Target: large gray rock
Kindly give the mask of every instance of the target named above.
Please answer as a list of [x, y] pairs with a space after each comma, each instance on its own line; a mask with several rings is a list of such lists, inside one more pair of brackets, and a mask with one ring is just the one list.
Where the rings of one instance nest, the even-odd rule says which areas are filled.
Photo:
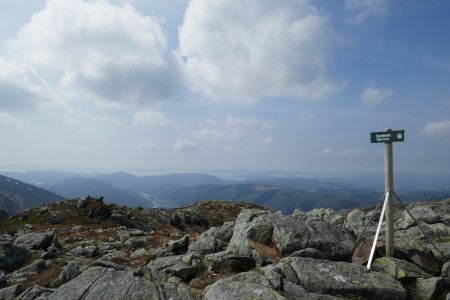
[[46, 299], [45, 297], [49, 295], [54, 291], [40, 286], [35, 286], [27, 289], [19, 295], [16, 299], [17, 300], [31, 300], [35, 299], [39, 300], [42, 299]]
[[205, 254], [218, 252], [223, 250], [227, 247], [227, 243], [221, 240], [217, 239], [212, 236], [203, 236], [205, 237], [200, 236], [200, 238], [191, 244], [189, 246], [188, 251], [191, 252], [195, 252], [199, 254]]
[[149, 263], [147, 267], [153, 280], [165, 281], [171, 276], [175, 276], [188, 280], [192, 278], [197, 273], [198, 269], [190, 266], [183, 262], [183, 255], [173, 256], [163, 257], [157, 258]]
[[418, 297], [419, 299], [428, 300], [438, 299], [442, 292], [445, 287], [445, 281], [443, 278], [439, 277], [432, 277], [434, 278], [425, 279], [419, 278], [416, 280], [415, 287], [415, 293]]
[[383, 273], [373, 271], [367, 272], [366, 268], [354, 264], [343, 262], [335, 262], [324, 260], [305, 258], [287, 257], [274, 266], [283, 274], [287, 280], [304, 287], [308, 292], [326, 294], [345, 297], [361, 297], [371, 299], [406, 299], [407, 293], [400, 283], [392, 277], [387, 276]]
[[410, 278], [428, 278], [433, 277], [418, 266], [416, 264], [399, 259], [391, 257], [383, 257], [375, 260], [372, 265], [372, 269], [375, 271], [378, 271], [386, 273], [398, 280]]
[[151, 281], [141, 278], [133, 276], [133, 271], [119, 271], [112, 269], [107, 269], [99, 267], [94, 267], [87, 270], [74, 279], [61, 286], [52, 294], [47, 298], [50, 300], [58, 300], [62, 299], [69, 300], [77, 300], [81, 299], [88, 300], [109, 299], [107, 300], [138, 299], [143, 299], [158, 300], [162, 299], [162, 290], [158, 285]]
[[229, 241], [231, 240], [233, 234], [234, 222], [225, 222], [222, 226], [218, 227], [212, 227], [200, 235], [199, 239], [190, 244], [188, 250], [191, 252], [195, 252], [199, 254], [205, 254], [212, 253], [224, 250], [227, 246]]
[[[440, 221], [439, 215], [434, 212], [429, 206], [425, 205], [414, 206], [410, 211], [411, 213], [417, 221], [421, 223], [424, 222], [430, 224], [436, 223]], [[405, 209], [402, 218], [398, 220], [398, 229], [407, 229], [415, 224], [414, 220]]]
[[53, 281], [52, 286], [53, 287], [58, 287], [65, 283], [66, 283], [78, 276], [81, 272], [79, 265], [75, 262], [71, 261], [64, 268], [57, 279]]
[[45, 231], [47, 232], [31, 233], [26, 233], [19, 236], [14, 242], [15, 245], [20, 246], [26, 248], [30, 250], [36, 250], [40, 249], [45, 250], [52, 244], [52, 241], [54, 237], [55, 236], [53, 231]]
[[441, 272], [441, 277], [443, 277], [446, 281], [449, 286], [450, 284], [450, 261], [447, 261], [447, 262], [443, 264]]
[[205, 292], [204, 300], [219, 300], [240, 299], [275, 300], [279, 300], [286, 299], [271, 288], [269, 281], [261, 274], [256, 272], [245, 272], [247, 273], [242, 273], [219, 280], [213, 284], [206, 287]]
[[351, 257], [351, 249], [353, 245], [353, 236], [344, 228], [332, 225], [328, 222], [317, 217], [308, 219], [304, 221], [300, 221], [291, 216], [287, 216], [280, 213], [272, 213], [265, 211], [253, 209], [248, 209], [241, 212], [236, 220], [232, 237], [226, 250], [233, 253], [237, 256], [252, 256], [252, 242], [254, 242], [275, 248], [282, 256], [286, 256], [296, 251], [308, 248], [314, 248], [320, 251], [326, 258], [335, 259], [346, 259]]
[[0, 290], [0, 299], [5, 300], [15, 300], [24, 290], [24, 288], [20, 283], [15, 285], [1, 289]]
[[9, 243], [2, 243], [0, 246], [0, 269], [8, 272], [16, 269], [20, 267], [26, 260], [30, 256], [29, 251], [23, 247], [15, 246]]

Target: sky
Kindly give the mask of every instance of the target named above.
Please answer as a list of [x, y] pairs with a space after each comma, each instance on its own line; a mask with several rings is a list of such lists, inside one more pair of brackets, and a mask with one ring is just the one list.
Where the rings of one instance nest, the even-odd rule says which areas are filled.
[[394, 144], [394, 167], [397, 172], [450, 173], [450, 3], [446, 0], [189, 0], [33, 0], [0, 0], [0, 169], [121, 170], [172, 170], [189, 171], [242, 169], [302, 172], [381, 172], [384, 168], [383, 144], [370, 144], [370, 133], [390, 128], [405, 131], [405, 142]]

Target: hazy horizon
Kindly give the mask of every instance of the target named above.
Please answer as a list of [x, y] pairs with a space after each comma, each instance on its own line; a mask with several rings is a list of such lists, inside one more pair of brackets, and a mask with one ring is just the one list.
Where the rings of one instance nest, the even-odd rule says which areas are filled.
[[220, 170], [277, 170], [281, 172], [316, 173], [384, 173], [383, 144], [370, 144], [370, 133], [388, 128], [405, 131], [405, 142], [394, 144], [394, 172], [434, 174], [448, 174], [450, 163], [450, 42], [450, 2], [445, 0], [427, 1], [349, 0], [335, 1], [315, 0], [245, 1], [171, 0], [60, 0], [38, 1], [19, 0], [0, 2], [0, 134], [2, 141], [0, 152], [0, 169], [38, 169], [124, 171], [172, 170], [185, 171]]

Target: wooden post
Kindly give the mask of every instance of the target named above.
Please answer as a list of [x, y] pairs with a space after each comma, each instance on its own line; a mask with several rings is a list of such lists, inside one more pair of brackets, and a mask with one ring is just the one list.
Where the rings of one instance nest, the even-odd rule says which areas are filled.
[[[386, 197], [385, 201], [387, 201], [386, 209], [385, 213], [386, 223], [386, 256], [394, 257], [394, 224], [393, 209], [394, 211], [393, 202], [393, 157], [392, 142], [386, 142], [385, 145], [385, 191]], [[390, 129], [385, 129], [385, 132], [389, 132], [393, 130]]]

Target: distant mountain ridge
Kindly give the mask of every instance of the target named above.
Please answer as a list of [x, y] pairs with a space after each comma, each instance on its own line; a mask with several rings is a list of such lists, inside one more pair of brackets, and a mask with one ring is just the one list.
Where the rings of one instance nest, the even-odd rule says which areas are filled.
[[[384, 189], [384, 180], [382, 174], [340, 175], [303, 175], [256, 172], [250, 172], [246, 178], [245, 172], [240, 176], [234, 176], [240, 180], [226, 180], [214, 175], [199, 173], [178, 173], [162, 175], [144, 176], [139, 176], [124, 172], [118, 172], [107, 174], [93, 174], [76, 172], [48, 171], [30, 171], [22, 173], [6, 173], [15, 178], [31, 183], [36, 183], [41, 187], [67, 198], [83, 197], [89, 195], [98, 197], [103, 196], [106, 201], [122, 205], [149, 208], [163, 207], [167, 208], [185, 206], [199, 200], [223, 200], [244, 201], [266, 206], [288, 213], [297, 208], [305, 211], [317, 208], [332, 208], [336, 210], [352, 208], [374, 204], [379, 200]], [[431, 176], [419, 174], [401, 174], [395, 182], [397, 192], [404, 201], [412, 201], [435, 200], [450, 197], [450, 176]], [[18, 199], [5, 197], [5, 203], [16, 203]]]
[[54, 193], [30, 184], [24, 183], [19, 180], [0, 175], [0, 209], [3, 209], [10, 214], [16, 214], [22, 211], [36, 206], [43, 203], [49, 203], [55, 201], [64, 199], [65, 198]]

